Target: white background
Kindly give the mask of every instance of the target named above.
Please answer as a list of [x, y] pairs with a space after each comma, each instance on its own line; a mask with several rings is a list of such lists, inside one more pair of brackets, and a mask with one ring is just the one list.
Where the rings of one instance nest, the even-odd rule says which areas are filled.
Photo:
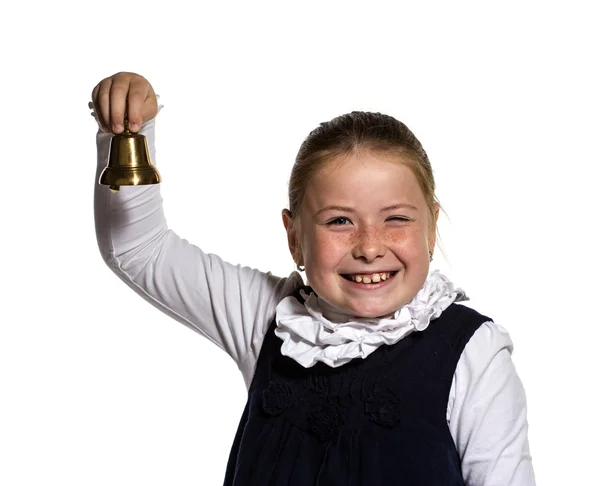
[[2, 56], [0, 130], [1, 144], [0, 485], [221, 485], [230, 446], [245, 402], [244, 383], [232, 360], [208, 341], [164, 315], [137, 296], [106, 268], [96, 246], [93, 217], [96, 125], [86, 106], [93, 86], [103, 78], [119, 71], [136, 71], [151, 80], [164, 105], [157, 121], [157, 157], [168, 224], [182, 237], [229, 260], [287, 276], [293, 269], [279, 215], [286, 202], [287, 179], [301, 141], [318, 123], [352, 110], [382, 111], [404, 121], [422, 141], [434, 166], [439, 197], [447, 214], [439, 218], [445, 258], [438, 248], [433, 264], [469, 294], [472, 306], [508, 329], [515, 344], [514, 359], [528, 396], [531, 452], [539, 485], [600, 484], [597, 471], [600, 428], [597, 401], [599, 350], [597, 213], [599, 106], [598, 48], [600, 37], [594, 2], [256, 2], [205, 2], [193, 8], [174, 0], [167, 2], [13, 2], [0, 13]]

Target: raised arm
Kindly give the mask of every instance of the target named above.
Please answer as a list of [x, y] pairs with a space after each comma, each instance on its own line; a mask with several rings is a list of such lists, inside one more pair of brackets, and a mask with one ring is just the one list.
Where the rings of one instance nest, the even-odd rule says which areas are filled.
[[[281, 278], [246, 267], [231, 265], [215, 255], [207, 254], [169, 229], [163, 211], [160, 185], [140, 186], [122, 186], [118, 192], [112, 193], [109, 188], [98, 184], [100, 174], [107, 162], [112, 131], [125, 109], [125, 95], [122, 100], [121, 111], [114, 116], [120, 101], [112, 95], [110, 113], [101, 105], [99, 90], [94, 90], [94, 106], [99, 126], [97, 137], [97, 168], [95, 180], [95, 220], [98, 245], [103, 259], [115, 274], [139, 295], [166, 314], [205, 336], [224, 350], [236, 361], [249, 385], [263, 337], [274, 315], [277, 303], [303, 282], [296, 272], [288, 278]], [[141, 133], [147, 137], [152, 163], [157, 164], [154, 139], [155, 117], [142, 121], [141, 109], [133, 114], [129, 109], [129, 120], [142, 126]], [[132, 84], [129, 73], [120, 73], [126, 77], [116, 75], [110, 78], [112, 89], [119, 82]], [[138, 87], [140, 97], [149, 93]], [[129, 99], [130, 106], [135, 98], [130, 92]]]

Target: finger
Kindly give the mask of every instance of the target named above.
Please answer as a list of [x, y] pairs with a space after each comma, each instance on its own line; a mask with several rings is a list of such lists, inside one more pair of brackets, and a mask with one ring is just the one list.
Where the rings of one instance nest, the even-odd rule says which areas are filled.
[[110, 118], [110, 89], [112, 82], [112, 78], [106, 78], [99, 83], [94, 90], [93, 97], [93, 101], [97, 116], [103, 130], [107, 132], [111, 131], [109, 122]]
[[[105, 128], [102, 125], [99, 119], [98, 112], [94, 105], [94, 101], [89, 101], [88, 103], [88, 107], [91, 111], [92, 110], [90, 114], [93, 116], [97, 123], [100, 130], [106, 132]], [[95, 88], [92, 94], [92, 100], [95, 96]]]
[[127, 108], [129, 127], [131, 131], [136, 132], [139, 130], [143, 122], [142, 117], [143, 106], [147, 99], [149, 88], [149, 84], [142, 76], [133, 80], [130, 85], [127, 97]]
[[92, 100], [88, 106], [91, 104], [91, 109], [93, 109], [93, 113], [98, 124], [100, 128], [104, 131], [104, 128], [100, 119], [99, 111], [97, 105], [96, 107], [95, 101], [97, 97], [97, 92], [99, 89], [99, 85], [96, 85], [93, 90], [91, 96]]
[[115, 75], [110, 88], [110, 125], [114, 133], [121, 133], [124, 128], [124, 118], [130, 84], [130, 76], [125, 76]]

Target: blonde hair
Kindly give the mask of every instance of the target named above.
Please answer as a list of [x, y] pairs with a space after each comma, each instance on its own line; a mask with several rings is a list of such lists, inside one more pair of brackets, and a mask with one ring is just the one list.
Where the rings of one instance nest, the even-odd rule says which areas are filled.
[[435, 205], [440, 205], [435, 192], [435, 183], [432, 168], [428, 157], [420, 142], [405, 124], [388, 115], [377, 113], [356, 111], [336, 117], [329, 122], [323, 122], [309, 134], [300, 147], [291, 174], [289, 185], [289, 211], [295, 221], [301, 210], [308, 185], [316, 173], [329, 162], [336, 158], [363, 150], [370, 150], [378, 153], [390, 155], [404, 163], [412, 170], [419, 184], [428, 207], [431, 222], [435, 223]]

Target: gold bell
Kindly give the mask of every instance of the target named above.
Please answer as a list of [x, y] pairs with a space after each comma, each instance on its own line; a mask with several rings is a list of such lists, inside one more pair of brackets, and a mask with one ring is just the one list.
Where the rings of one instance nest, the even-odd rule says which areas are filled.
[[106, 185], [114, 192], [118, 191], [120, 186], [141, 185], [156, 184], [161, 182], [160, 174], [151, 162], [146, 137], [138, 133], [129, 132], [127, 114], [125, 114], [123, 133], [113, 136], [111, 140], [108, 165], [103, 171], [99, 180], [99, 184]]

